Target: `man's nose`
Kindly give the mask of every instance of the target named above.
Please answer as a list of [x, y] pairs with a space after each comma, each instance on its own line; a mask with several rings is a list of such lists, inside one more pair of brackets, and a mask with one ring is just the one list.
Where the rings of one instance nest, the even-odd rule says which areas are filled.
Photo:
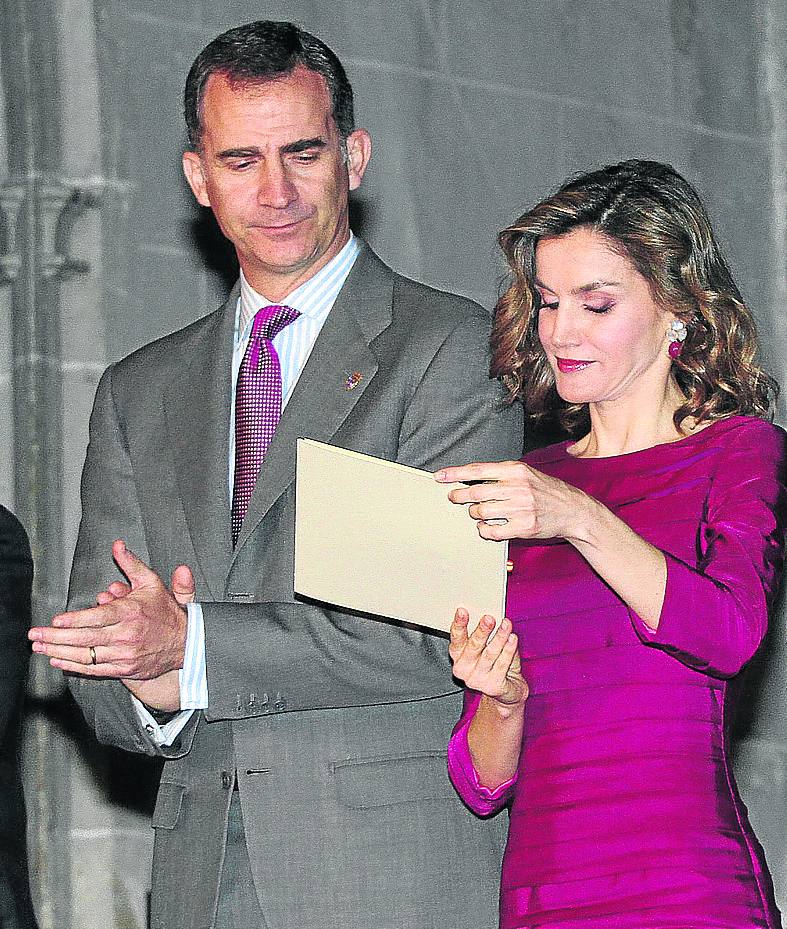
[[271, 164], [265, 164], [261, 169], [258, 190], [258, 202], [263, 206], [281, 209], [290, 205], [297, 197], [297, 191], [288, 174], [286, 166], [280, 163], [275, 162]]

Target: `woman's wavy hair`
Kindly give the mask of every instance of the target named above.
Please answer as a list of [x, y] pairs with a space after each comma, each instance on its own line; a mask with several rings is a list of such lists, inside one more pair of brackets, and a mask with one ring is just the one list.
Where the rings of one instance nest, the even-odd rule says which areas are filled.
[[630, 160], [574, 177], [500, 233], [498, 240], [510, 267], [510, 279], [497, 304], [492, 335], [492, 375], [502, 379], [511, 401], [521, 397], [530, 422], [556, 421], [572, 435], [589, 427], [587, 404], [566, 404], [557, 394], [553, 373], [537, 335], [539, 296], [535, 286], [535, 252], [540, 239], [558, 237], [582, 226], [604, 235], [612, 249], [629, 260], [649, 284], [655, 301], [685, 322], [688, 331], [681, 354], [672, 362], [675, 378], [686, 399], [673, 416], [678, 430], [687, 416], [701, 422], [737, 414], [767, 416], [779, 390], [775, 381], [758, 365], [756, 326], [722, 255], [705, 210], [695, 189], [669, 165], [643, 160]]

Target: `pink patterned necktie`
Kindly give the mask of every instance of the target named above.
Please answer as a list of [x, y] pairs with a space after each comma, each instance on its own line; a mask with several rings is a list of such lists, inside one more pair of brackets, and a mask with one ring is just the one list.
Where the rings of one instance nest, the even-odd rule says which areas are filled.
[[235, 467], [231, 519], [233, 547], [237, 540], [261, 466], [281, 416], [282, 394], [282, 382], [280, 362], [272, 341], [278, 333], [300, 315], [296, 309], [282, 305], [270, 305], [258, 311], [254, 319], [250, 338], [238, 374], [235, 404]]

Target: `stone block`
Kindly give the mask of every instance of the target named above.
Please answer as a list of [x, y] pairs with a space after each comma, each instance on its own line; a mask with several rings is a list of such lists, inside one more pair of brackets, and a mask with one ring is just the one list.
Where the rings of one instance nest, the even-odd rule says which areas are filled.
[[140, 244], [180, 247], [188, 237], [181, 225], [183, 218], [190, 219], [195, 211], [193, 197], [182, 172], [181, 162], [184, 140], [181, 117], [179, 113], [166, 133], [153, 128], [129, 134], [127, 151], [128, 155], [128, 178], [131, 184], [129, 203], [129, 219], [133, 241]]
[[736, 747], [735, 764], [736, 778], [743, 798], [748, 808], [752, 824], [763, 847], [774, 882], [777, 901], [783, 912], [787, 904], [787, 855], [784, 838], [787, 833], [787, 744], [782, 741], [748, 740]]
[[185, 23], [168, 22], [165, 29], [162, 22], [154, 18], [133, 18], [125, 8], [114, 8], [98, 20], [99, 69], [102, 86], [102, 105], [105, 109], [104, 117], [132, 131], [152, 131], [155, 127], [166, 134], [173, 127], [182, 124], [182, 94], [185, 77], [196, 53], [201, 46], [201, 32]]
[[375, 155], [361, 190], [360, 229], [395, 267], [431, 284], [471, 295], [487, 305], [493, 302], [502, 268], [496, 244], [496, 233], [562, 174], [553, 138], [542, 130], [554, 118], [554, 106], [516, 94], [503, 95], [483, 87], [458, 86], [439, 78], [374, 71], [371, 66], [359, 97], [363, 118], [375, 141]]

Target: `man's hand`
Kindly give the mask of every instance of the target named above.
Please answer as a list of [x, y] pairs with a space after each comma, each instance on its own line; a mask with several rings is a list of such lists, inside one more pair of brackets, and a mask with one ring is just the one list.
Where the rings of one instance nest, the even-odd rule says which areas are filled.
[[177, 670], [168, 672], [153, 680], [137, 680], [126, 678], [121, 680], [122, 684], [142, 703], [149, 709], [175, 713], [181, 709], [180, 698], [180, 683], [179, 674]]
[[171, 672], [169, 682], [183, 665], [187, 624], [186, 610], [181, 604], [193, 598], [193, 581], [189, 568], [181, 565], [173, 574], [173, 584], [178, 595], [171, 593], [155, 573], [127, 549], [123, 540], [113, 543], [113, 558], [129, 581], [130, 591], [124, 584], [114, 585], [97, 597], [98, 606], [92, 608], [60, 614], [54, 617], [50, 627], [35, 627], [29, 633], [34, 652], [48, 656], [51, 666], [62, 670], [94, 677], [149, 681]]
[[[174, 712], [180, 710], [180, 683], [178, 670], [168, 672], [156, 679], [144, 680], [122, 679], [122, 682], [133, 695], [148, 707], [153, 709]], [[179, 565], [172, 573], [170, 590], [178, 603], [182, 606], [195, 600], [195, 586], [192, 572], [187, 565]], [[117, 580], [96, 596], [97, 605], [104, 605], [131, 593], [131, 586]]]

